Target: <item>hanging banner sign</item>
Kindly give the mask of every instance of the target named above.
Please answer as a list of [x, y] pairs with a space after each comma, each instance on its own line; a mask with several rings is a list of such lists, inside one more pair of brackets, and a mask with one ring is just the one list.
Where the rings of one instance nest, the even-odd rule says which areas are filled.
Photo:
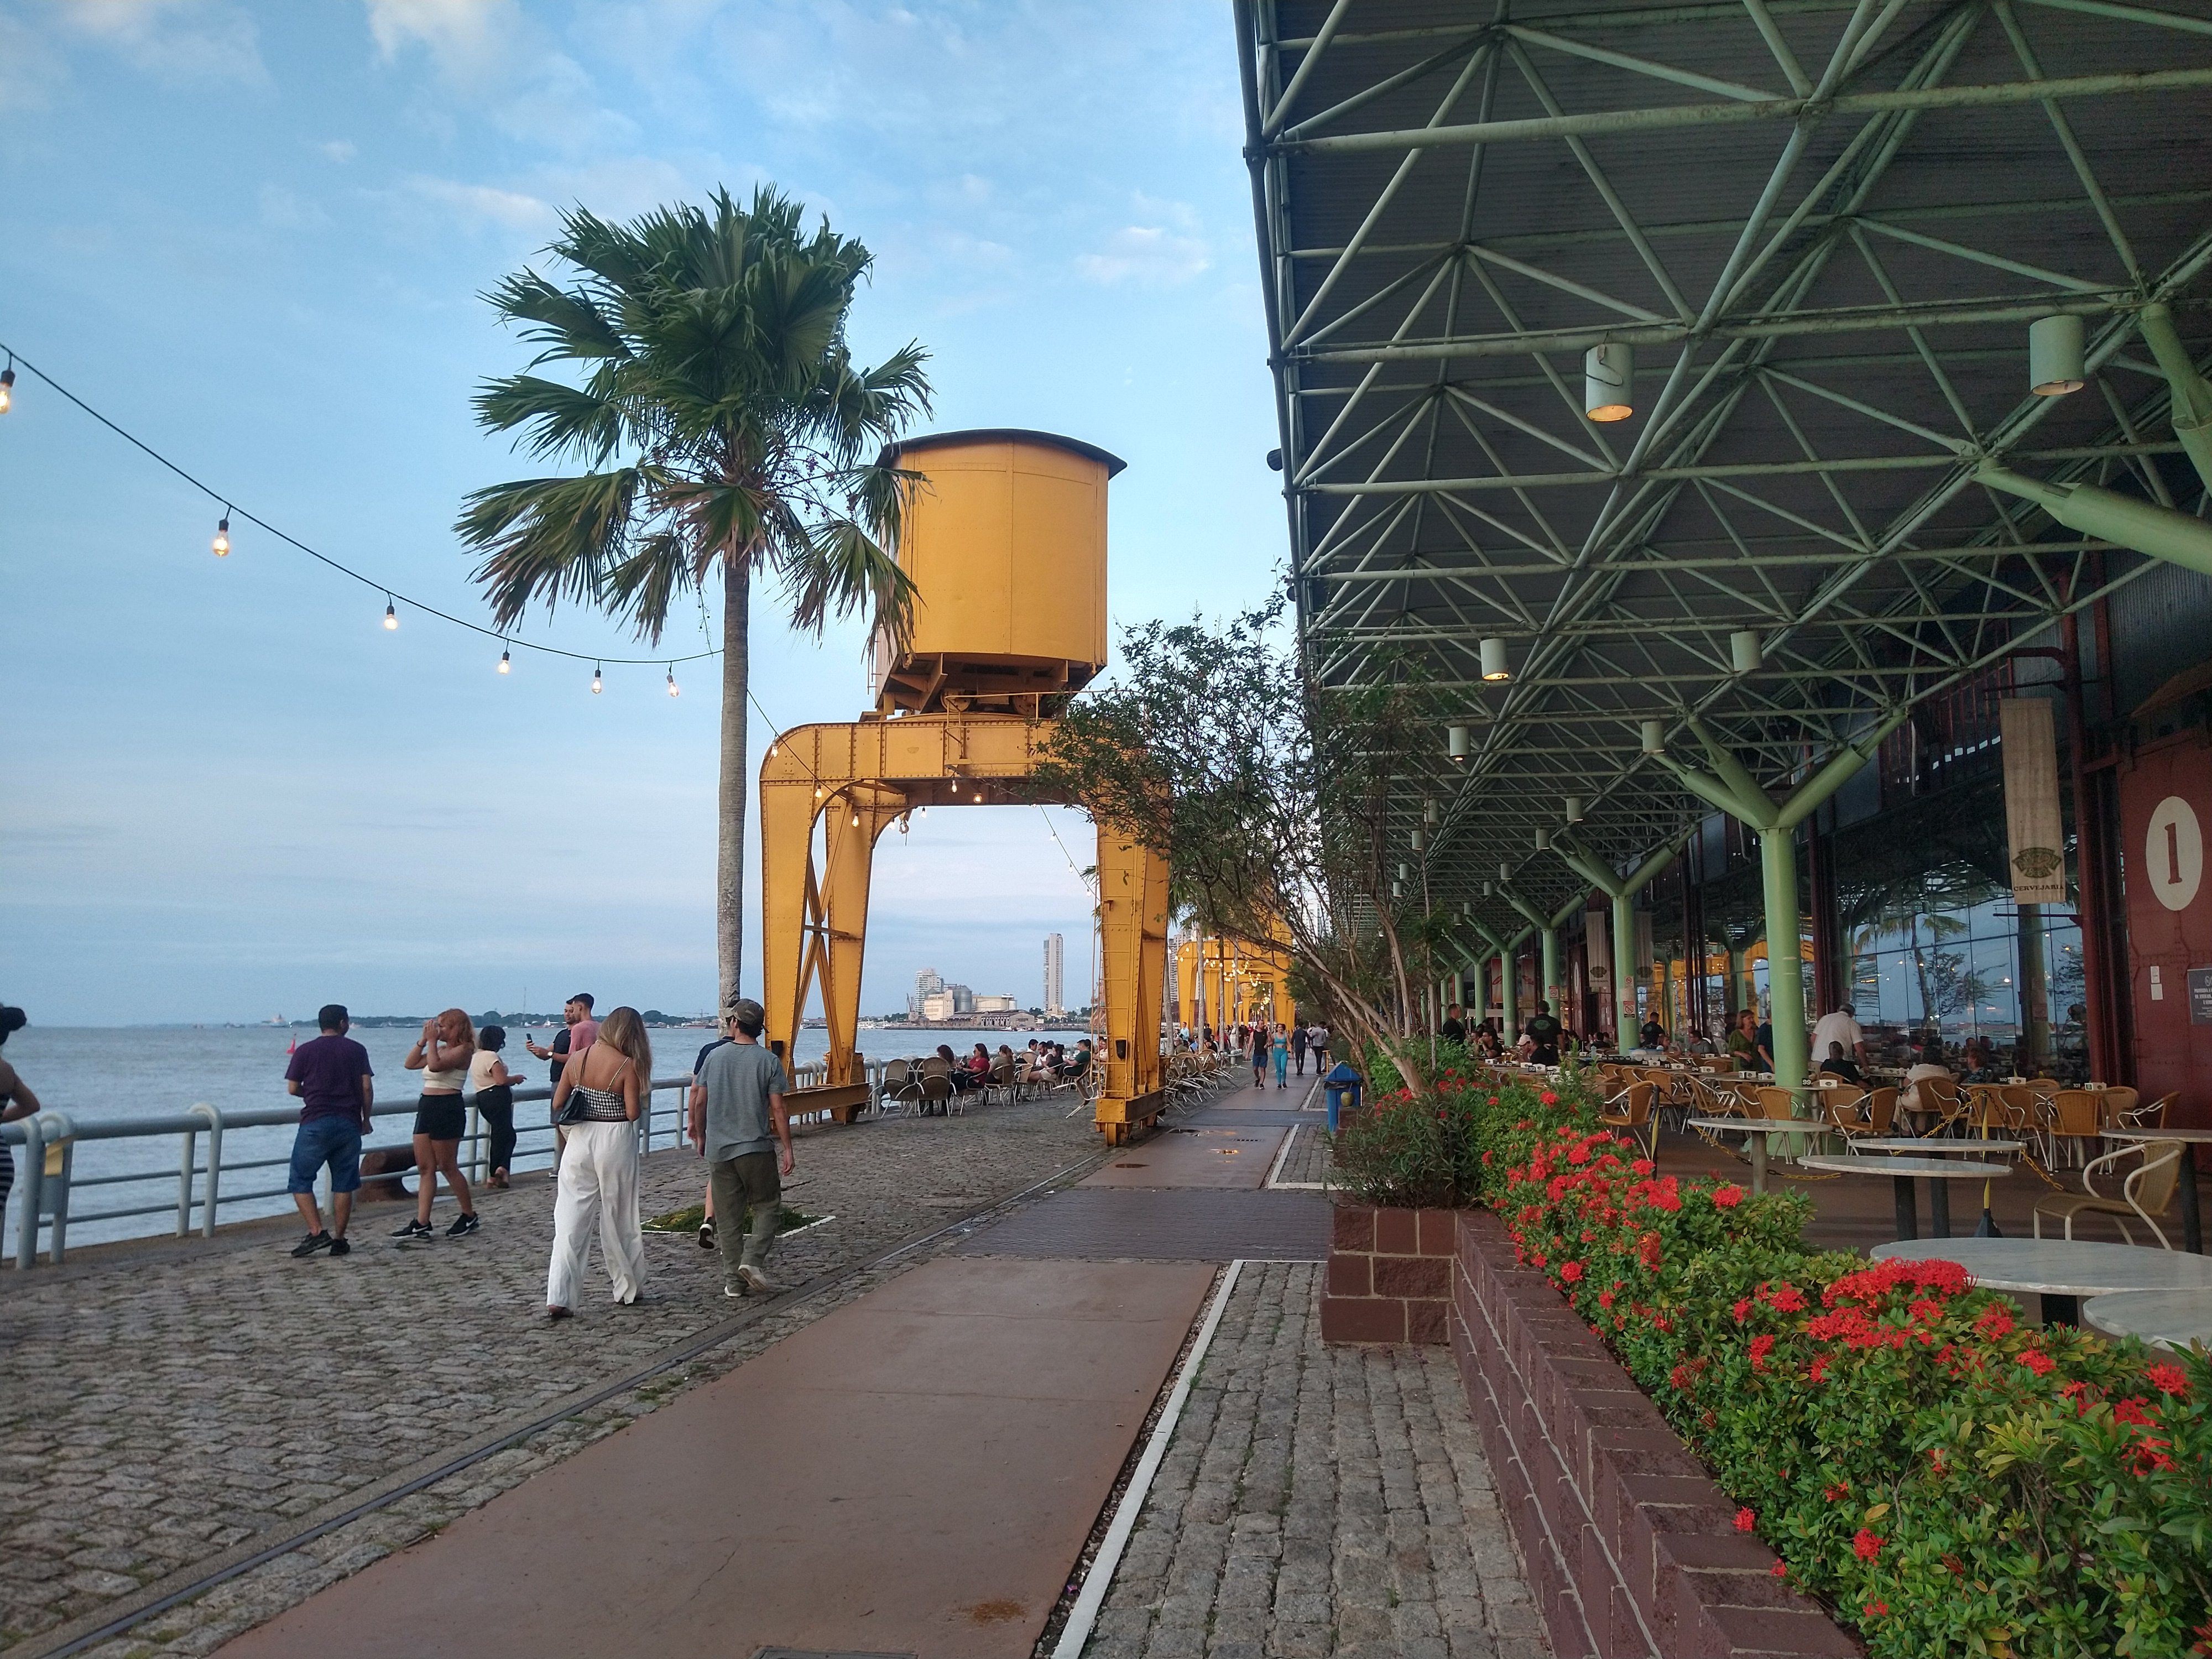
[[2014, 899], [2020, 903], [2065, 903], [2067, 897], [2063, 830], [2057, 781], [2054, 724], [2051, 702], [2041, 697], [2014, 697], [1999, 701], [2010, 875]]

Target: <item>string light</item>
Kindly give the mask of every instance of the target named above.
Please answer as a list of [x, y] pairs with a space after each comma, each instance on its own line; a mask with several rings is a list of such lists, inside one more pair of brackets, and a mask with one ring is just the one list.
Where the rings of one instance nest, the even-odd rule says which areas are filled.
[[232, 549], [228, 533], [229, 527], [228, 511], [227, 507], [220, 520], [211, 544], [211, 550], [215, 556], [226, 557]]
[[9, 356], [8, 368], [0, 371], [0, 413], [5, 413], [11, 408], [13, 391], [15, 380], [12, 355]]
[[510, 674], [512, 666], [510, 652], [503, 650], [497, 666], [497, 672], [502, 675]]
[[666, 693], [672, 698], [680, 696], [680, 690], [673, 676], [672, 662], [668, 668], [666, 682]]
[[850, 821], [850, 827], [857, 829], [860, 824], [860, 814], [855, 812], [851, 815]]
[[387, 604], [383, 620], [383, 627], [388, 631], [397, 630], [399, 625], [395, 606], [391, 598], [387, 593]]
[[590, 688], [593, 695], [600, 695], [603, 690], [603, 678], [600, 666], [595, 663], [594, 672]]

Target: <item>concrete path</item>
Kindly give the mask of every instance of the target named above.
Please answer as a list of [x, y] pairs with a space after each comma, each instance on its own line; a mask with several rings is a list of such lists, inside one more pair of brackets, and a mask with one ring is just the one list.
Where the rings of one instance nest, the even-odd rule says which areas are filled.
[[480, 1659], [647, 1653], [670, 1659], [724, 1659], [768, 1646], [917, 1655], [920, 1659], [1027, 1659], [1215, 1274], [1210, 1267], [944, 1259], [915, 1270], [469, 1516], [425, 1544], [385, 1560], [221, 1650], [230, 1659], [405, 1659], [459, 1650]]
[[1287, 1130], [1269, 1127], [1208, 1127], [1167, 1128], [1139, 1145], [1123, 1149], [1111, 1162], [1079, 1183], [1086, 1188], [1257, 1189], [1263, 1186]]

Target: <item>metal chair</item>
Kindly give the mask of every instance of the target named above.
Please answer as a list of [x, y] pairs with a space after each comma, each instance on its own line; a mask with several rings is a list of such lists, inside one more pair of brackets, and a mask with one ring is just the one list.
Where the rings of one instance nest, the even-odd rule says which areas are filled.
[[1893, 1086], [1885, 1085], [1873, 1089], [1864, 1098], [1864, 1110], [1873, 1134], [1877, 1137], [1887, 1137], [1894, 1133], [1899, 1091]]
[[1869, 1097], [1866, 1091], [1847, 1087], [1819, 1090], [1815, 1097], [1832, 1127], [1848, 1139], [1881, 1133], [1874, 1128], [1867, 1117], [1862, 1115], [1862, 1105]]
[[[2040, 1221], [2046, 1212], [2063, 1219], [2065, 1239], [2071, 1240], [2075, 1217], [2085, 1213], [2109, 1214], [2128, 1244], [2134, 1243], [2126, 1218], [2136, 1218], [2148, 1227], [2161, 1248], [2170, 1251], [2175, 1248], [2159, 1224], [2172, 1206], [2177, 1191], [2185, 1142], [2152, 1141], [2124, 1147], [2094, 1158], [2081, 1170], [2085, 1194], [2048, 1197], [2039, 1201], [2034, 1209], [2035, 1237], [2040, 1238]], [[2092, 1176], [2100, 1169], [2131, 1158], [2141, 1158], [2140, 1165], [2124, 1177], [2118, 1199], [2098, 1192]]]
[[885, 1063], [882, 1079], [880, 1111], [886, 1116], [911, 1112], [920, 1101], [921, 1091], [913, 1060], [897, 1058]]
[[1927, 1136], [1947, 1135], [1968, 1114], [1972, 1097], [1955, 1079], [1948, 1078], [1929, 1078], [1922, 1080], [1917, 1086], [1917, 1111], [1934, 1119], [1924, 1128], [1916, 1124], [1914, 1132]]
[[2050, 1131], [2055, 1152], [2057, 1141], [2068, 1142], [2076, 1164], [2084, 1164], [2088, 1142], [2100, 1141], [2106, 1121], [2098, 1094], [2087, 1090], [2062, 1090], [2055, 1096], [2053, 1119]]

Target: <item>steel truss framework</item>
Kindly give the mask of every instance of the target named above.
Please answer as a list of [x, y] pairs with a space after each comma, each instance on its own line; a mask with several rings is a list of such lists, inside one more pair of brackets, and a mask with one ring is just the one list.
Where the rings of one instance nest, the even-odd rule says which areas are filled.
[[[1323, 681], [1349, 685], [1408, 661], [1437, 689], [1437, 752], [1397, 806], [1401, 845], [1441, 801], [1425, 851], [1431, 894], [1504, 938], [1522, 929], [1508, 891], [1550, 912], [1591, 883], [1536, 843], [1582, 798], [1581, 848], [1625, 872], [1714, 809], [1646, 749], [1644, 721], [1657, 720], [1670, 754], [1712, 769], [1693, 719], [1777, 798], [1919, 702], [1978, 674], [2057, 618], [2149, 565], [1975, 479], [1985, 460], [2048, 481], [2086, 481], [2203, 515], [2205, 488], [2173, 439], [2168, 386], [2136, 331], [2142, 307], [2167, 301], [2194, 362], [2212, 341], [2202, 301], [2212, 253], [2212, 0], [1749, 0], [1658, 6], [1559, 0], [1237, 0], [1237, 17], [1302, 647]], [[2084, 319], [2088, 385], [2067, 398], [2028, 392], [2027, 325], [2060, 312]], [[1605, 341], [1634, 347], [1633, 418], [1601, 425], [1584, 415], [1582, 354]], [[1483, 681], [1478, 642], [1506, 641], [1512, 678]], [[1473, 728], [1464, 765], [1445, 759], [1444, 724]], [[1754, 631], [1760, 665], [1745, 672], [1730, 642]]]

